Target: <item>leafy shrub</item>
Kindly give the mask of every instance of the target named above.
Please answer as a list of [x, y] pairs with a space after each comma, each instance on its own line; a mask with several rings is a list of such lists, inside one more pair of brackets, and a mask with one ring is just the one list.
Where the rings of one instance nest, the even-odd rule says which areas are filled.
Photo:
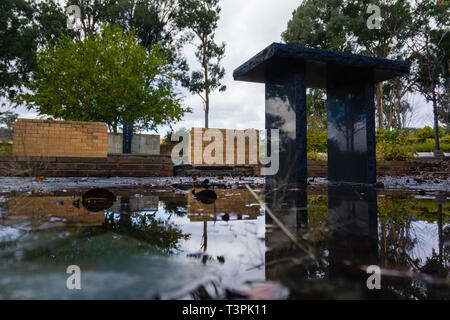
[[408, 132], [405, 130], [392, 130], [390, 131], [382, 129], [378, 130], [376, 135], [377, 141], [376, 149], [377, 157], [381, 160], [385, 160], [392, 161], [390, 160], [405, 161], [409, 160], [414, 157], [414, 153], [409, 145], [407, 145], [408, 139]]
[[12, 145], [8, 144], [4, 144], [0, 143], [0, 156], [5, 155], [12, 155], [13, 151], [12, 149]]
[[307, 151], [310, 152], [327, 152], [327, 131], [319, 128], [309, 128], [307, 134]]
[[450, 144], [450, 135], [446, 135], [448, 136], [445, 136], [441, 138], [440, 139], [440, 143], [445, 144]]
[[[425, 142], [427, 138], [428, 139], [434, 139], [434, 129], [429, 126], [426, 126], [426, 127], [419, 129], [417, 129], [414, 133], [414, 135], [418, 138], [419, 142]], [[439, 130], [439, 135], [440, 137], [444, 136], [445, 133], [443, 128], [440, 127]]]

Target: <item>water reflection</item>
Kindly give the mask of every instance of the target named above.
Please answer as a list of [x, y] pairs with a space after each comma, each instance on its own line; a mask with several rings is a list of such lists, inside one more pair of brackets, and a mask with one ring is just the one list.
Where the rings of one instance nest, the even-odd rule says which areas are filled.
[[[281, 229], [274, 226], [272, 219], [266, 219], [269, 224], [268, 244], [270, 249], [266, 254], [266, 278], [282, 282], [289, 287], [291, 294], [290, 298], [332, 298], [371, 299], [375, 298], [416, 299], [434, 298], [441, 299], [450, 297], [449, 266], [449, 252], [443, 244], [448, 240], [448, 206], [444, 215], [442, 195], [436, 206], [432, 202], [401, 193], [397, 194], [383, 194], [380, 199], [372, 187], [346, 187], [328, 186], [327, 198], [313, 191], [308, 198], [308, 209], [302, 208], [305, 196], [301, 190], [286, 189], [266, 190], [268, 202], [279, 219], [297, 233], [297, 239], [302, 242], [303, 250], [295, 246]], [[366, 268], [371, 265], [379, 266], [382, 271], [382, 290], [368, 290], [366, 283], [369, 275]], [[309, 259], [308, 251], [313, 252], [315, 258]]]
[[[278, 282], [289, 289], [289, 298], [359, 298], [449, 298], [449, 273], [450, 213], [446, 194], [416, 194], [400, 192], [376, 192], [373, 188], [355, 187], [343, 187], [277, 188], [268, 183], [264, 192], [256, 190], [264, 199], [272, 213], [301, 246], [296, 245], [246, 189], [211, 189], [217, 197], [214, 201], [202, 201], [199, 196], [204, 190], [186, 191], [147, 189], [134, 190], [120, 189], [111, 190], [117, 200], [108, 208], [96, 212], [88, 211], [81, 200], [79, 208], [72, 203], [86, 193], [33, 196], [13, 195], [0, 205], [5, 219], [0, 225], [0, 231], [13, 229], [30, 234], [11, 242], [0, 236], [0, 274], [11, 271], [12, 266], [29, 266], [48, 271], [68, 263], [99, 270], [107, 263], [130, 270], [125, 264], [134, 257], [171, 257], [201, 266], [204, 275], [212, 267], [221, 280], [223, 286], [244, 292], [248, 283]], [[367, 265], [378, 265], [382, 270], [382, 290], [367, 290]], [[201, 290], [195, 293], [196, 298], [215, 297]], [[172, 277], [161, 271], [157, 277]]]

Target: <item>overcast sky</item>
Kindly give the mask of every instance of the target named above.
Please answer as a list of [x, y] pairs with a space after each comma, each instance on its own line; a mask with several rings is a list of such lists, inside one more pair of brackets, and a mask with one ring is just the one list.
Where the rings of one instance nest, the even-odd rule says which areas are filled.
[[[226, 128], [245, 129], [249, 128], [264, 129], [264, 85], [260, 84], [234, 81], [232, 75], [234, 69], [273, 42], [281, 42], [281, 34], [285, 29], [294, 9], [298, 7], [301, 2], [300, 0], [284, 0], [280, 1], [266, 0], [221, 0], [220, 4], [222, 8], [221, 17], [216, 35], [216, 42], [226, 42], [226, 55], [223, 61], [226, 73], [223, 83], [228, 87], [225, 92], [214, 92], [211, 96], [209, 127], [214, 128]], [[176, 124], [175, 128], [185, 127], [187, 128], [204, 126], [204, 113], [201, 99], [197, 96], [192, 96], [185, 91], [185, 105], [192, 107], [193, 113], [185, 115], [182, 121]], [[415, 111], [410, 126], [417, 126], [432, 125], [432, 110], [419, 95], [413, 95], [409, 101], [415, 105]], [[188, 45], [185, 50], [191, 68], [199, 68], [193, 55], [194, 47]], [[36, 117], [36, 113], [28, 111], [24, 108], [19, 108], [16, 112], [20, 113], [21, 117], [30, 118]], [[164, 126], [159, 131], [162, 135], [168, 130]], [[3, 106], [0, 110], [8, 109]]]

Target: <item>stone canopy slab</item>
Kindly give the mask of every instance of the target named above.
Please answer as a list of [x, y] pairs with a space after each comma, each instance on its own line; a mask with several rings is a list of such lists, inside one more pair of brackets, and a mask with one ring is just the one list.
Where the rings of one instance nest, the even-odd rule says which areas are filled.
[[306, 70], [306, 87], [327, 89], [327, 64], [331, 64], [349, 68], [349, 72], [353, 69], [358, 70], [365, 70], [373, 72], [373, 82], [376, 83], [409, 73], [410, 65], [408, 62], [398, 61], [339, 52], [318, 49], [278, 43], [273, 43], [236, 69], [233, 74], [234, 80], [261, 83], [266, 83], [269, 77], [277, 76], [277, 73], [283, 73], [289, 70], [294, 71], [295, 63], [304, 62]]

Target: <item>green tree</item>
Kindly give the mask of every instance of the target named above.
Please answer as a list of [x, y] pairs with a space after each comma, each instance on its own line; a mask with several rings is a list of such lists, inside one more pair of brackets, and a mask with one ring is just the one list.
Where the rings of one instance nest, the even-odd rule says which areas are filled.
[[81, 11], [80, 28], [80, 36], [88, 36], [98, 32], [102, 23], [107, 23], [113, 26], [119, 26], [126, 32], [134, 31], [136, 38], [144, 48], [151, 52], [154, 46], [158, 45], [165, 54], [168, 62], [174, 66], [174, 71], [177, 79], [184, 79], [188, 70], [187, 62], [182, 53], [182, 49], [187, 39], [183, 34], [183, 27], [179, 27], [180, 8], [178, 4], [178, 0], [65, 0], [64, 6], [60, 6], [60, 9], [69, 5], [75, 5], [79, 6]]
[[2, 0], [0, 3], [0, 96], [14, 97], [19, 89], [22, 82], [29, 79], [32, 71], [35, 67], [34, 53], [37, 47], [37, 43], [36, 39], [38, 32], [36, 25], [30, 25], [29, 22], [33, 16], [33, 9], [31, 5], [24, 0]]
[[178, 95], [174, 92], [173, 72], [163, 53], [156, 44], [150, 53], [137, 42], [134, 32], [124, 34], [120, 28], [110, 28], [104, 25], [101, 32], [82, 39], [73, 39], [66, 37], [55, 45], [38, 53], [38, 68], [33, 80], [25, 85], [30, 93], [23, 93], [14, 101], [18, 104], [26, 104], [29, 109], [35, 108], [39, 113], [66, 120], [89, 121], [101, 121], [106, 123], [115, 133], [122, 122], [132, 122], [139, 130], [155, 130], [158, 125], [171, 123], [179, 120], [188, 109], [181, 107]]
[[9, 111], [5, 111], [7, 112], [0, 112], [0, 125], [6, 125], [7, 129], [7, 130], [12, 131], [14, 126], [14, 124], [17, 119], [19, 115], [16, 113]]
[[36, 68], [36, 53], [38, 49], [54, 43], [60, 39], [62, 35], [75, 36], [74, 32], [66, 28], [66, 22], [67, 18], [62, 8], [51, 0], [45, 0], [37, 2], [30, 0], [2, 0], [0, 3], [0, 97], [6, 97], [13, 98], [21, 91], [23, 82], [30, 80]]
[[[293, 13], [292, 19], [288, 23], [286, 31], [282, 33], [283, 40], [287, 43], [304, 46], [308, 46], [322, 49], [356, 53], [383, 58], [409, 59], [404, 48], [404, 44], [411, 36], [412, 11], [408, 1], [355, 0], [340, 1], [336, 0], [305, 0]], [[376, 5], [380, 7], [382, 20], [380, 29], [368, 29], [367, 20], [371, 14], [366, 12], [369, 5]], [[379, 128], [383, 125], [383, 94], [382, 83], [376, 85], [376, 92], [378, 123]], [[412, 89], [412, 82], [402, 84], [403, 91], [396, 95], [397, 99], [392, 101], [396, 107], [400, 106], [401, 99]]]
[[450, 89], [450, 76], [449, 72], [450, 64], [450, 35], [449, 31], [450, 23], [448, 20], [448, 10], [445, 5], [437, 5], [433, 1], [425, 0], [419, 4], [415, 21], [415, 29], [417, 36], [412, 45], [417, 65], [417, 70], [418, 78], [416, 83], [416, 87], [428, 102], [432, 102], [433, 108], [435, 149], [440, 151], [439, 134], [439, 117], [448, 112]]
[[221, 84], [221, 80], [225, 74], [225, 69], [220, 65], [225, 53], [225, 43], [217, 44], [215, 41], [215, 31], [218, 25], [219, 16], [221, 9], [218, 5], [219, 0], [179, 0], [182, 14], [179, 17], [179, 24], [190, 29], [197, 39], [196, 51], [195, 53], [197, 60], [201, 65], [201, 70], [193, 71], [190, 77], [184, 80], [184, 84], [191, 92], [200, 96], [204, 104], [205, 116], [205, 128], [209, 128], [210, 93], [216, 90], [222, 91], [226, 91], [226, 86]]

